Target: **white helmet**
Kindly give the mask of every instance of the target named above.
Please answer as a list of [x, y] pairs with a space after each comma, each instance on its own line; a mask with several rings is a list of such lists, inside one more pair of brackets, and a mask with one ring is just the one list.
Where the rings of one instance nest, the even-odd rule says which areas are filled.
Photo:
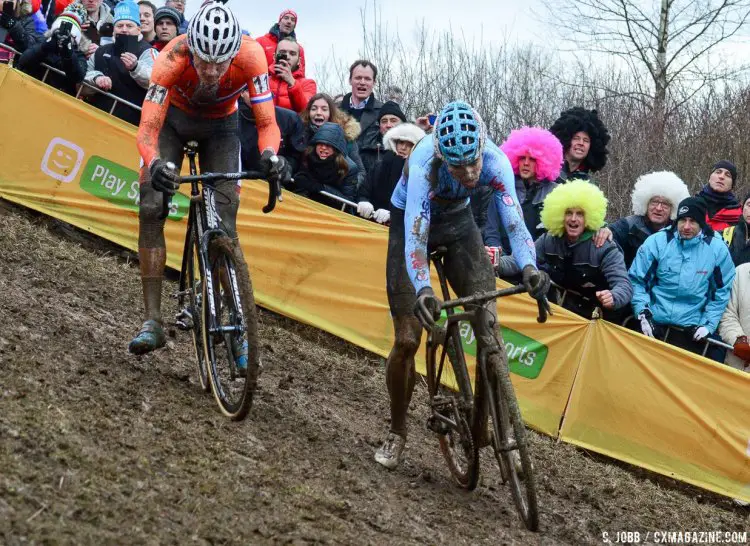
[[204, 61], [212, 63], [221, 63], [233, 58], [238, 54], [242, 41], [242, 33], [240, 25], [237, 19], [230, 9], [218, 2], [206, 2], [190, 20], [187, 32], [187, 40], [190, 51]]

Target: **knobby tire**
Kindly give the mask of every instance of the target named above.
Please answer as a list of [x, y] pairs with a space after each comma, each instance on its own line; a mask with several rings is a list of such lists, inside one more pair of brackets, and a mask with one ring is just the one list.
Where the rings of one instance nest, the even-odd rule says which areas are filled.
[[[248, 345], [248, 364], [246, 377], [242, 378], [232, 373], [232, 382], [244, 379], [244, 383], [239, 400], [234, 401], [227, 398], [226, 391], [230, 384], [225, 384], [220, 375], [220, 369], [234, 366], [229, 361], [233, 354], [230, 348], [229, 336], [225, 335], [223, 341], [219, 335], [210, 334], [207, 327], [203, 329], [203, 339], [211, 386], [215, 398], [222, 412], [233, 420], [240, 421], [246, 417], [251, 407], [257, 383], [259, 364], [259, 354], [257, 314], [248, 267], [240, 248], [227, 237], [217, 237], [210, 242], [209, 259], [214, 287], [211, 291], [207, 282], [203, 282], [204, 288], [203, 313], [205, 325], [209, 323], [210, 309], [207, 298], [215, 296], [212, 292], [222, 290], [218, 264], [224, 264], [233, 289], [231, 270], [235, 272], [236, 285], [244, 317], [244, 332]], [[234, 312], [234, 298], [228, 298], [230, 317]], [[227, 358], [218, 355], [223, 352], [218, 350], [223, 343]], [[225, 303], [219, 301], [224, 298], [216, 297], [217, 307]]]

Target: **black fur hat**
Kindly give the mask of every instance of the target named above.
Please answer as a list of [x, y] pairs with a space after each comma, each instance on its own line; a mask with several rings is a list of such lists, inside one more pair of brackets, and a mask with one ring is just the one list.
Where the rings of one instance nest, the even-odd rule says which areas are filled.
[[573, 107], [561, 113], [560, 117], [555, 121], [550, 130], [561, 142], [565, 153], [570, 149], [572, 138], [575, 133], [582, 131], [589, 135], [591, 143], [589, 152], [585, 160], [585, 165], [593, 172], [599, 171], [606, 165], [608, 152], [607, 145], [610, 140], [610, 136], [607, 129], [599, 118], [596, 110], [590, 110], [580, 107]]

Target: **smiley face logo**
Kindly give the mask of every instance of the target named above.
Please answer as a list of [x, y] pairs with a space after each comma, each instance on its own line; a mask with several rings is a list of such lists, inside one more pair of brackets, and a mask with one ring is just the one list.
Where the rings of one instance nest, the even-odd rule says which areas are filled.
[[60, 138], [53, 138], [48, 147], [41, 163], [41, 170], [47, 175], [56, 180], [67, 183], [73, 181], [80, 169], [84, 156], [84, 152], [78, 145]]

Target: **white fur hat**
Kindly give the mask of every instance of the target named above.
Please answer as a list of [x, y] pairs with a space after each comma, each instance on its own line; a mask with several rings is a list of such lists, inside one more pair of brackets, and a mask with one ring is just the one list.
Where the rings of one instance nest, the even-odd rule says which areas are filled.
[[397, 125], [388, 130], [383, 137], [383, 143], [386, 150], [395, 151], [395, 142], [397, 140], [410, 142], [415, 145], [425, 136], [425, 132], [420, 128], [414, 124], [405, 122]]
[[647, 212], [648, 203], [654, 196], [659, 196], [672, 203], [672, 207], [670, 216], [672, 220], [676, 219], [678, 204], [683, 200], [691, 196], [686, 184], [673, 172], [669, 171], [659, 171], [646, 174], [639, 177], [636, 182], [631, 195], [633, 215], [645, 216]]

